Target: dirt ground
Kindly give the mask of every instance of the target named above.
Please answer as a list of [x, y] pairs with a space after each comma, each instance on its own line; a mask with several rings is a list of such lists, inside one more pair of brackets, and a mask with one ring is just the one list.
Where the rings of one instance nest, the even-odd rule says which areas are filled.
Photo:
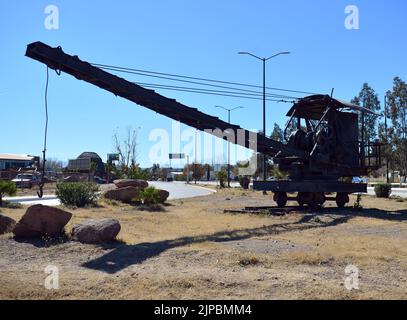
[[[321, 212], [292, 210], [289, 214], [278, 216], [263, 214], [226, 214], [223, 210], [248, 206], [273, 205], [272, 196], [257, 192], [235, 189], [220, 191], [209, 196], [169, 202], [163, 211], [142, 211], [137, 208], [104, 201], [96, 208], [68, 210], [74, 214], [66, 229], [68, 234], [74, 224], [89, 218], [113, 217], [119, 220], [122, 226], [118, 242], [106, 245], [86, 245], [64, 239], [49, 241], [17, 241], [9, 234], [0, 236], [0, 299], [229, 299], [407, 299], [407, 201], [391, 199], [378, 199], [367, 196], [362, 197], [363, 210], [339, 209], [328, 203]], [[47, 275], [44, 270], [49, 264], [59, 267], [59, 289], [46, 290], [44, 283]], [[347, 290], [345, 284], [345, 267], [355, 265], [359, 271], [359, 289]], [[9, 209], [1, 208], [1, 214], [18, 219], [25, 213], [25, 208]], [[356, 201], [352, 195], [350, 206]]]

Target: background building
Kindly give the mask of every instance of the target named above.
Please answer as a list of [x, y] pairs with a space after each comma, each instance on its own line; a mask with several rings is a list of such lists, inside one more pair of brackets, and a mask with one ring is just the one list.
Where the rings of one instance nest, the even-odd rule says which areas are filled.
[[92, 169], [92, 163], [96, 164], [95, 165], [95, 175], [99, 176], [103, 176], [104, 172], [105, 172], [104, 165], [104, 164], [101, 158], [97, 153], [93, 152], [83, 152], [83, 153], [79, 155], [76, 159], [73, 159], [69, 160], [68, 167], [69, 171], [89, 173]]
[[8, 154], [0, 154], [0, 170], [8, 170], [24, 168], [31, 167], [39, 164], [39, 157], [35, 156], [26, 155]]

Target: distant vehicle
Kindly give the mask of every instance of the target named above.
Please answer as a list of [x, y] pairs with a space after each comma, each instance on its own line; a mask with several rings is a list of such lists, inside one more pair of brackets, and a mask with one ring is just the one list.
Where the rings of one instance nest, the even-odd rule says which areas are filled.
[[107, 182], [107, 180], [97, 176], [94, 177], [94, 182], [98, 184], [106, 184]]
[[353, 177], [352, 179], [352, 183], [367, 183], [367, 178], [357, 177]]
[[40, 180], [36, 175], [27, 173], [23, 173], [19, 174], [11, 181], [15, 183], [18, 188], [31, 188], [35, 185], [38, 185], [40, 182]]

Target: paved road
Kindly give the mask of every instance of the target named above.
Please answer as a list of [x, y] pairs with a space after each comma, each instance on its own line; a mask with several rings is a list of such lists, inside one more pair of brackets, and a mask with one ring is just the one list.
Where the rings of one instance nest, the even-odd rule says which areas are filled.
[[166, 190], [170, 193], [169, 200], [174, 199], [190, 198], [200, 196], [209, 195], [217, 191], [200, 186], [196, 186], [192, 184], [187, 185], [186, 183], [177, 181], [171, 182], [163, 182], [153, 181], [148, 184], [157, 188]]
[[28, 205], [41, 204], [51, 206], [56, 206], [60, 205], [60, 200], [54, 195], [44, 195], [43, 198], [39, 199], [38, 197], [32, 196], [11, 197], [9, 197], [3, 198], [3, 200], [13, 203], [19, 203], [24, 205]]
[[[402, 197], [403, 198], [407, 198], [407, 188], [398, 188], [394, 187], [393, 186], [391, 195], [394, 196]], [[199, 181], [196, 183], [206, 185], [204, 184], [211, 185], [216, 185], [220, 184], [216, 181]], [[368, 187], [368, 194], [371, 195], [375, 195], [373, 187]], [[232, 181], [231, 183], [231, 187], [238, 187], [241, 185], [237, 182]], [[250, 184], [251, 186], [253, 185], [251, 184]]]
[[[200, 186], [188, 185], [183, 182], [161, 182], [153, 181], [148, 184], [157, 188], [167, 190], [170, 194], [168, 200], [179, 199], [195, 197], [208, 195], [217, 191]], [[4, 200], [9, 202], [16, 203], [20, 203], [24, 205], [29, 205], [40, 204], [52, 206], [56, 206], [60, 205], [60, 200], [54, 195], [44, 195], [42, 199], [34, 196], [10, 197], [5, 197]]]
[[[404, 198], [407, 198], [407, 188], [394, 188], [393, 186], [391, 194], [392, 196], [396, 196]], [[371, 195], [375, 195], [373, 187], [368, 187], [368, 194]]]
[[[170, 193], [169, 200], [174, 199], [178, 199], [195, 197], [208, 195], [217, 191], [206, 188], [199, 186], [199, 184], [205, 184], [216, 185], [216, 182], [198, 182], [197, 186], [193, 184], [188, 185], [183, 182], [159, 182], [155, 181], [153, 182], [149, 182], [149, 184], [158, 188], [166, 190]], [[33, 196], [15, 197], [7, 197], [3, 200], [15, 203], [20, 203], [24, 205], [28, 205], [41, 204], [45, 205], [56, 206], [60, 205], [60, 200], [54, 195], [46, 195], [41, 199]], [[393, 188], [391, 195], [400, 197], [407, 198], [407, 188]], [[368, 195], [374, 195], [374, 187], [368, 187]], [[233, 182], [231, 187], [235, 187], [240, 184]]]

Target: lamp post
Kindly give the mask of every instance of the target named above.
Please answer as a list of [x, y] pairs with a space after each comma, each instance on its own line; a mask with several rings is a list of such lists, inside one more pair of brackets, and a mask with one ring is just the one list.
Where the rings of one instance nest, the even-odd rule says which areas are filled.
[[197, 167], [197, 135], [198, 129], [196, 129], [195, 132], [195, 152], [194, 169], [194, 183], [197, 184], [197, 171], [196, 173]]
[[[215, 108], [220, 108], [227, 111], [228, 113], [228, 123], [230, 126], [230, 115], [231, 111], [235, 111], [234, 110], [243, 108], [245, 107], [240, 106], [233, 108], [224, 108], [226, 107], [216, 105]], [[228, 169], [227, 173], [228, 187], [230, 187], [230, 143], [228, 140]]]
[[[238, 52], [238, 54], [244, 54], [249, 55], [253, 57], [262, 61], [263, 65], [263, 134], [264, 138], [266, 135], [266, 92], [265, 94], [266, 88], [266, 84], [265, 86], [266, 78], [266, 61], [283, 54], [290, 54], [290, 52], [280, 52], [271, 56], [267, 58], [262, 58], [255, 55], [249, 52]], [[266, 181], [267, 177], [266, 158], [263, 154], [263, 180]]]

